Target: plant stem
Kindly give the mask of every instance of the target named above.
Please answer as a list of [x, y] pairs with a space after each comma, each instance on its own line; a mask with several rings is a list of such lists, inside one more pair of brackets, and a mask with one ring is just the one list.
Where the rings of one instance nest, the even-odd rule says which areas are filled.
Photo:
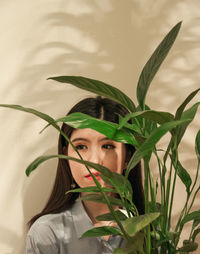
[[174, 179], [173, 183], [171, 196], [170, 205], [169, 213], [168, 222], [168, 230], [170, 230], [171, 221], [171, 217], [173, 204], [175, 189], [176, 183], [176, 179], [177, 175], [175, 171]]
[[178, 228], [183, 217], [185, 212], [186, 212], [187, 208], [187, 205], [189, 200], [190, 194], [187, 196], [187, 198], [186, 202], [183, 208], [179, 217], [179, 219], [175, 228], [175, 232], [177, 232]]
[[[171, 220], [172, 209], [174, 197], [176, 182], [177, 172], [176, 168], [177, 168], [176, 166], [178, 161], [177, 146], [177, 134], [176, 136], [175, 134], [173, 143], [172, 148], [171, 164], [170, 173], [170, 178], [169, 180], [171, 185], [171, 176], [173, 167], [172, 166], [173, 165], [175, 170], [174, 174], [174, 178], [173, 182], [171, 195], [170, 206], [168, 220], [168, 230], [170, 230]], [[170, 143], [171, 145], [171, 142]]]
[[[172, 171], [173, 166], [172, 165], [173, 163], [171, 162], [169, 175], [167, 181], [166, 197], [165, 206], [165, 211], [164, 215], [165, 219], [164, 218], [164, 223], [166, 226], [165, 230], [168, 229], [169, 231], [170, 227], [170, 217], [168, 218], [169, 220], [167, 221], [168, 212], [169, 206], [170, 190], [171, 185]], [[168, 221], [168, 225], [167, 227], [167, 223]], [[169, 213], [170, 215], [171, 210]]]
[[192, 193], [195, 186], [196, 185], [199, 174], [200, 166], [200, 161], [198, 161], [197, 171], [196, 174], [195, 179], [193, 185], [191, 189], [191, 193]]
[[156, 201], [155, 186], [153, 181], [153, 177], [151, 172], [149, 168], [149, 181], [150, 187], [151, 201], [151, 205], [152, 211], [154, 211], [155, 213], [156, 209]]
[[[145, 213], [148, 214], [150, 209], [149, 208], [149, 170], [148, 159], [146, 158], [144, 158], [144, 173], [145, 177], [144, 181], [145, 187], [144, 186], [145, 192]], [[147, 237], [147, 247], [146, 252], [147, 250], [146, 254], [150, 254], [151, 250], [151, 242], [150, 229], [150, 225], [148, 225], [146, 229]]]
[[162, 163], [161, 160], [158, 155], [157, 151], [155, 151], [155, 155], [157, 159], [159, 170], [160, 184], [161, 198], [161, 203], [163, 200], [163, 191], [162, 176], [162, 171], [161, 170], [162, 166], [161, 168]]
[[[160, 185], [161, 195], [160, 193], [161, 197], [161, 214], [166, 214], [164, 213], [165, 207], [165, 179], [163, 179], [163, 172], [161, 171], [164, 171], [165, 165], [162, 164], [162, 162], [157, 153], [157, 151], [155, 151], [155, 153], [157, 160], [159, 168]], [[161, 222], [161, 228], [163, 231], [165, 227], [162, 225], [165, 225], [164, 220], [164, 216], [161, 216], [160, 220]]]
[[189, 208], [187, 210], [188, 203], [191, 195], [194, 189], [194, 188], [196, 185], [199, 173], [200, 165], [199, 161], [198, 163], [195, 179], [192, 187], [189, 193], [188, 194], [186, 202], [184, 207], [179, 217], [179, 219], [176, 226], [175, 231], [177, 232], [180, 225], [182, 219], [184, 215], [184, 214], [188, 214], [191, 209], [192, 206], [194, 202], [196, 196], [198, 192], [198, 188], [193, 197], [193, 199], [191, 203]]

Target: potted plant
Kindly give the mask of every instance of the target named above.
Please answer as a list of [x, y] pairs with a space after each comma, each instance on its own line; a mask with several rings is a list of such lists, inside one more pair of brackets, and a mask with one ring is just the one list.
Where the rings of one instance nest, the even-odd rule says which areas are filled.
[[[195, 240], [200, 231], [200, 210], [191, 212], [196, 196], [200, 189], [198, 185], [200, 158], [200, 130], [198, 131], [195, 141], [195, 149], [197, 157], [197, 166], [195, 178], [193, 182], [189, 173], [183, 166], [179, 158], [179, 146], [186, 130], [194, 118], [200, 102], [196, 103], [192, 106], [186, 109], [187, 105], [194, 97], [199, 92], [200, 88], [191, 92], [179, 107], [174, 115], [169, 112], [163, 112], [151, 109], [146, 105], [145, 100], [150, 84], [173, 44], [181, 26], [181, 22], [178, 22], [169, 32], [156, 49], [142, 70], [137, 87], [137, 94], [138, 106], [126, 95], [118, 89], [100, 81], [78, 76], [62, 76], [49, 78], [60, 82], [70, 84], [102, 96], [108, 97], [120, 103], [128, 109], [130, 113], [120, 120], [119, 125], [90, 117], [81, 113], [75, 113], [55, 120], [51, 117], [35, 110], [17, 105], [10, 105], [0, 104], [3, 107], [8, 107], [31, 113], [45, 120], [49, 123], [43, 130], [50, 125], [54, 127], [70, 142], [69, 138], [62, 132], [58, 124], [60, 122], [64, 122], [75, 128], [92, 128], [102, 133], [111, 139], [133, 145], [136, 149], [128, 165], [125, 176], [110, 172], [107, 168], [94, 163], [78, 159], [62, 155], [58, 155], [40, 156], [27, 167], [26, 173], [28, 175], [46, 160], [54, 158], [60, 158], [77, 161], [85, 165], [90, 173], [92, 174], [89, 168], [91, 166], [100, 172], [102, 178], [113, 187], [111, 190], [119, 194], [120, 199], [112, 199], [106, 195], [106, 191], [93, 176], [96, 186], [71, 190], [77, 192], [93, 192], [82, 198], [84, 199], [106, 203], [110, 209], [110, 213], [98, 217], [98, 220], [113, 220], [117, 222], [119, 228], [113, 227], [104, 227], [96, 228], [84, 233], [84, 237], [100, 236], [112, 234], [117, 234], [122, 236], [126, 241], [125, 247], [121, 249], [115, 249], [114, 254], [145, 253], [189, 253], [197, 250], [198, 246]], [[144, 179], [145, 211], [145, 215], [139, 215], [135, 206], [132, 202], [132, 190], [127, 178], [130, 171], [139, 161], [143, 161]], [[177, 178], [179, 178], [184, 186], [187, 196], [185, 203], [177, 220], [175, 228], [172, 229], [171, 221], [173, 204], [175, 189]], [[189, 237], [180, 246], [180, 237], [185, 225], [188, 221], [192, 221], [191, 231]], [[156, 158], [159, 175], [159, 179], [155, 181], [152, 175], [152, 170], [150, 164], [152, 156]], [[166, 133], [170, 133], [170, 139], [166, 147], [159, 148], [158, 142]], [[116, 203], [126, 209], [127, 215], [122, 214], [119, 210], [115, 212], [111, 206]], [[157, 189], [158, 185], [160, 189], [160, 203], [157, 202]]]

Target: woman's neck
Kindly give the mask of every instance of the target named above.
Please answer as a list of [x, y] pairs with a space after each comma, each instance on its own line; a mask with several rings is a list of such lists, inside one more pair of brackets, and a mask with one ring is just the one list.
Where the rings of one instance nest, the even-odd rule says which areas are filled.
[[[95, 202], [87, 201], [83, 201], [83, 204], [86, 211], [92, 222], [94, 226], [94, 227], [111, 226], [115, 226], [117, 225], [116, 222], [110, 221], [99, 221], [95, 218], [98, 216], [107, 213], [111, 212], [110, 211], [106, 204], [99, 203]], [[108, 241], [110, 237], [110, 235], [105, 235], [107, 236], [103, 236], [104, 240]], [[118, 207], [113, 207], [114, 210], [118, 209], [116, 208]]]
[[100, 222], [98, 221], [97, 221], [96, 217], [103, 214], [108, 213], [109, 213], [109, 210], [106, 204], [99, 203], [90, 201], [83, 201], [83, 204], [86, 211], [91, 220], [94, 225]]

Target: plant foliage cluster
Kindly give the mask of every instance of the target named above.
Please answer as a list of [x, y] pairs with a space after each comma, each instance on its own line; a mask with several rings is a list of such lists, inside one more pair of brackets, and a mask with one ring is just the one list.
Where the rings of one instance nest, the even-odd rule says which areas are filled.
[[[75, 128], [91, 128], [105, 135], [110, 139], [132, 145], [136, 148], [136, 150], [129, 162], [125, 176], [111, 172], [106, 168], [102, 166], [91, 162], [78, 159], [63, 155], [57, 155], [41, 156], [34, 160], [28, 167], [26, 171], [28, 175], [46, 160], [54, 158], [62, 158], [77, 161], [85, 165], [93, 178], [96, 186], [72, 190], [75, 192], [87, 192], [90, 193], [81, 198], [93, 201], [107, 204], [110, 210], [110, 214], [105, 214], [97, 217], [98, 220], [116, 221], [119, 227], [111, 227], [107, 226], [103, 227], [95, 228], [84, 233], [83, 237], [95, 237], [109, 235], [120, 235], [124, 238], [126, 242], [125, 246], [114, 250], [114, 254], [131, 254], [144, 253], [148, 254], [165, 253], [189, 253], [197, 250], [198, 245], [195, 241], [200, 231], [200, 210], [192, 211], [193, 204], [200, 189], [199, 180], [200, 150], [200, 130], [196, 133], [195, 146], [197, 165], [195, 178], [192, 182], [191, 176], [188, 170], [184, 168], [179, 158], [179, 146], [186, 130], [195, 117], [200, 102], [196, 103], [188, 108], [187, 106], [199, 91], [200, 88], [191, 92], [179, 107], [174, 115], [168, 112], [153, 110], [145, 104], [145, 100], [150, 84], [173, 44], [179, 31], [181, 25], [181, 21], [173, 27], [156, 49], [142, 70], [137, 86], [137, 97], [138, 105], [136, 106], [132, 100], [120, 90], [103, 82], [83, 77], [73, 76], [62, 76], [49, 78], [60, 82], [70, 84], [80, 88], [111, 99], [120, 103], [128, 109], [129, 113], [124, 118], [120, 117], [120, 123], [116, 124], [93, 118], [87, 115], [80, 113], [74, 113], [68, 116], [56, 120], [49, 116], [33, 109], [27, 108], [17, 105], [9, 105], [1, 104], [2, 107], [7, 107], [31, 113], [45, 120], [48, 124], [45, 128], [50, 125], [55, 128], [70, 142], [69, 138], [62, 132], [59, 126], [59, 122], [64, 122]], [[141, 161], [143, 161], [145, 202], [145, 215], [139, 215], [137, 209], [132, 201], [132, 187], [127, 179], [130, 171], [135, 166]], [[179, 178], [184, 186], [187, 196], [181, 212], [177, 220], [175, 227], [171, 225], [171, 221], [176, 183]], [[102, 179], [112, 187], [110, 188], [103, 188], [90, 171], [89, 166], [100, 172]], [[192, 222], [191, 230], [188, 239], [180, 243], [180, 237], [185, 225], [188, 221]], [[156, 159], [159, 178], [155, 180], [153, 174], [150, 164], [152, 156]], [[159, 140], [169, 132], [170, 138], [166, 148], [160, 149], [158, 145]], [[119, 199], [105, 195], [107, 191], [118, 193]], [[114, 212], [113, 204], [122, 207], [127, 211], [125, 215], [120, 209]], [[158, 195], [160, 195], [161, 203], [158, 203]], [[158, 185], [160, 189], [160, 194], [158, 192]]]

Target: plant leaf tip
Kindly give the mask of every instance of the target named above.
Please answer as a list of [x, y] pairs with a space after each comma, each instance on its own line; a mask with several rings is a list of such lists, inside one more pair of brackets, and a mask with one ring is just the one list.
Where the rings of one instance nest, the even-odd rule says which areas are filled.
[[30, 172], [27, 170], [26, 169], [25, 173], [28, 178], [30, 176]]

